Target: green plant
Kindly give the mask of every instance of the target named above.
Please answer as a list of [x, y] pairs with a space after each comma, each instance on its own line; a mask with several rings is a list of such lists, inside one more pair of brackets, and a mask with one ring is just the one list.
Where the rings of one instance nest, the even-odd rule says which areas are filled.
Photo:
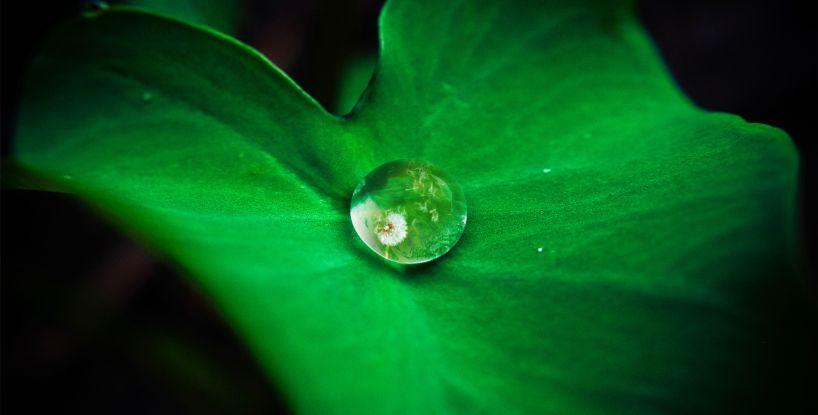
[[[87, 15], [58, 29], [32, 67], [19, 121], [15, 156], [30, 172], [84, 198], [182, 266], [209, 293], [298, 412], [310, 413], [552, 412], [557, 413], [706, 412], [797, 407], [803, 400], [805, 304], [794, 265], [793, 209], [798, 155], [782, 131], [695, 108], [674, 86], [627, 5], [616, 2], [432, 1], [394, 0], [381, 15], [381, 54], [376, 73], [355, 109], [345, 117], [332, 116], [256, 51], [213, 29], [134, 9], [118, 8]], [[421, 159], [442, 167], [463, 186], [469, 205], [469, 224], [459, 244], [441, 260], [419, 267], [393, 268], [371, 254], [356, 237], [348, 218], [349, 198], [359, 179], [379, 164], [396, 159]]]

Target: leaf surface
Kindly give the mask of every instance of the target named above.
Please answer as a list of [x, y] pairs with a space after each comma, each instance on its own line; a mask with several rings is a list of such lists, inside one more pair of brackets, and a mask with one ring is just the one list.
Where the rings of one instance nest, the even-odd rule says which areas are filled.
[[180, 20], [185, 22], [207, 26], [223, 33], [232, 35], [237, 32], [245, 2], [241, 0], [114, 0], [116, 6], [133, 7]]
[[[353, 113], [342, 119], [329, 114], [258, 53], [225, 35], [138, 11], [112, 11], [63, 26], [33, 66], [18, 128], [17, 158], [30, 169], [85, 198], [182, 265], [209, 292], [298, 411], [306, 413], [527, 413], [692, 413], [798, 405], [806, 392], [800, 383], [806, 354], [801, 288], [793, 266], [793, 217], [797, 156], [787, 136], [779, 130], [696, 109], [676, 90], [628, 8], [608, 2], [428, 2], [392, 1], [381, 15], [381, 56], [375, 77]], [[463, 185], [469, 204], [469, 222], [462, 240], [448, 255], [429, 265], [398, 269], [382, 262], [359, 241], [348, 220], [348, 200], [358, 180], [382, 162], [415, 157], [441, 166]]]

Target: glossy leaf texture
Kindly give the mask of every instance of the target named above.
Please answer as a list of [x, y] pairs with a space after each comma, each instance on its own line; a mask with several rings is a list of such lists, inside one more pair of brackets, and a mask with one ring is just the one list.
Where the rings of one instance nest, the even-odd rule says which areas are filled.
[[[20, 162], [105, 211], [127, 229], [179, 263], [206, 290], [249, 345], [273, 381], [300, 413], [705, 413], [796, 408], [806, 400], [807, 331], [814, 327], [794, 262], [794, 206], [798, 157], [786, 134], [773, 128], [696, 109], [674, 86], [627, 5], [610, 2], [447, 1], [394, 1], [387, 3], [380, 20], [381, 54], [374, 79], [351, 115], [341, 118], [329, 114], [256, 51], [223, 34], [143, 12], [119, 10], [77, 20], [59, 29], [33, 66], [19, 122], [16, 152]], [[465, 188], [470, 220], [462, 240], [448, 255], [428, 265], [395, 269], [370, 253], [354, 233], [348, 217], [348, 200], [357, 181], [377, 165], [396, 159], [422, 159], [442, 167]]]

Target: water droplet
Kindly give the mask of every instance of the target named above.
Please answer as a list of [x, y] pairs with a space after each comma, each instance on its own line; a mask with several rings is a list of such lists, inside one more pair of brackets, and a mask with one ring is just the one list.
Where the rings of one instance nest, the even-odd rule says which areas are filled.
[[143, 101], [148, 102], [152, 100], [153, 98], [153, 97], [152, 93], [148, 92], [144, 92], [142, 96]]
[[541, 171], [546, 174], [551, 172], [552, 170], [549, 168], [545, 168]]
[[544, 248], [542, 247], [538, 247], [537, 250], [538, 253], [542, 253], [544, 250]]
[[466, 225], [466, 200], [461, 188], [442, 170], [425, 162], [414, 160], [398, 160], [381, 165], [364, 177], [353, 193], [350, 208], [350, 216], [356, 232], [369, 248], [388, 260], [404, 264], [422, 263], [434, 260], [449, 251], [461, 237]]
[[588, 139], [592, 137], [592, 134], [588, 132], [587, 132], [583, 134], [583, 138]]
[[63, 175], [62, 177], [66, 180], [72, 180], [73, 178], [72, 176], [68, 175]]

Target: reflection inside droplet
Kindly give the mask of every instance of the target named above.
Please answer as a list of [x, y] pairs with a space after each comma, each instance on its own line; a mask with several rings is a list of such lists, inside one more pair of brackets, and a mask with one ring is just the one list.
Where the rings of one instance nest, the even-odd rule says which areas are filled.
[[351, 219], [356, 232], [369, 248], [385, 258], [399, 263], [408, 264], [427, 262], [436, 259], [450, 250], [460, 238], [466, 225], [466, 202], [462, 190], [448, 175], [438, 168], [425, 162], [414, 160], [400, 160], [387, 163], [375, 169], [364, 177], [353, 193], [350, 210]]

